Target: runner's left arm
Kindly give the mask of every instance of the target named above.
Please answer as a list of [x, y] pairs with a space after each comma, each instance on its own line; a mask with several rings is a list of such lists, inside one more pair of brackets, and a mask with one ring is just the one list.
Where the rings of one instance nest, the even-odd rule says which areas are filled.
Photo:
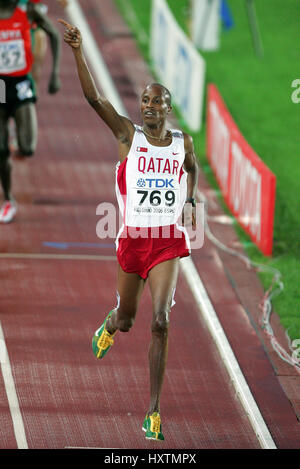
[[61, 42], [59, 33], [48, 16], [40, 12], [35, 4], [29, 3], [28, 8], [28, 16], [30, 20], [37, 24], [37, 26], [44, 30], [49, 38], [50, 42], [53, 61], [52, 70], [50, 77], [48, 88], [49, 93], [54, 94], [60, 89], [61, 85], [59, 75], [60, 62], [61, 52]]

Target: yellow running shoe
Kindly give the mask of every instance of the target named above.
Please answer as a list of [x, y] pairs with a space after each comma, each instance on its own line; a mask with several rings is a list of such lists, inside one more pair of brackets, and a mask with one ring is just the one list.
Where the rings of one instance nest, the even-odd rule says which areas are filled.
[[162, 441], [164, 440], [164, 436], [162, 432], [162, 428], [160, 414], [157, 412], [155, 412], [149, 416], [147, 414], [143, 423], [142, 429], [146, 432], [145, 436], [147, 440], [148, 439]]
[[112, 311], [110, 311], [110, 312], [100, 327], [95, 333], [92, 340], [92, 346], [93, 352], [96, 357], [100, 359], [103, 358], [113, 344], [114, 342], [113, 338], [116, 333], [111, 334], [106, 330], [105, 326], [108, 319], [111, 315]]

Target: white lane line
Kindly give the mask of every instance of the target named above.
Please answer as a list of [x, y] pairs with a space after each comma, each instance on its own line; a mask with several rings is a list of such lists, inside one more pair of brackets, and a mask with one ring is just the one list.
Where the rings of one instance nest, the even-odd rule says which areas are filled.
[[[181, 261], [181, 267], [190, 288], [193, 293], [199, 309], [199, 314], [201, 313], [207, 322], [212, 336], [220, 352], [222, 358], [237, 391], [238, 395], [262, 448], [267, 449], [275, 449], [276, 446], [253, 397], [220, 323], [204, 287], [198, 272], [191, 258], [190, 257]], [[95, 78], [106, 96], [113, 103], [117, 103], [117, 108], [122, 115], [128, 116], [124, 106], [112, 80], [108, 78], [109, 73], [96, 43], [92, 36], [91, 32], [82, 10], [79, 6], [77, 0], [73, 0], [69, 6], [67, 12], [72, 22], [81, 29], [86, 45], [85, 52], [90, 63], [95, 73]]]
[[0, 357], [1, 369], [8, 401], [13, 424], [14, 432], [17, 443], [18, 449], [28, 449], [28, 447], [22, 416], [20, 410], [19, 403], [16, 391], [13, 377], [9, 358], [4, 336], [2, 327], [0, 321]]
[[221, 357], [233, 383], [239, 398], [246, 412], [262, 448], [267, 449], [276, 449], [276, 446], [254, 399], [226, 336], [204, 286], [193, 262], [190, 257], [181, 260], [181, 268], [187, 282], [194, 296], [196, 302], [199, 308], [199, 313], [204, 319], [217, 346], [220, 353]]

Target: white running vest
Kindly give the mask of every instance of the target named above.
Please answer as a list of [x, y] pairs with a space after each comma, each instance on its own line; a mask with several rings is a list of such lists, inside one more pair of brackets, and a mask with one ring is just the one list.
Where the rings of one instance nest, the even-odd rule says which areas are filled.
[[148, 142], [140, 126], [135, 125], [135, 132], [130, 150], [126, 159], [122, 164], [118, 163], [116, 169], [116, 192], [119, 206], [125, 226], [134, 227], [154, 227], [172, 225], [177, 222], [182, 212], [187, 193], [187, 174], [183, 167], [185, 157], [184, 140], [183, 132], [176, 130], [172, 130], [172, 143], [166, 147], [160, 147], [152, 145]]

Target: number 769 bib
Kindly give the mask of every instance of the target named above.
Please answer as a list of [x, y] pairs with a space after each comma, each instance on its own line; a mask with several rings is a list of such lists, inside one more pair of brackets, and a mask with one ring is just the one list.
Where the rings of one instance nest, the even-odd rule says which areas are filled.
[[173, 218], [176, 212], [177, 205], [177, 201], [179, 194], [179, 190], [173, 178], [139, 178], [135, 188], [131, 190], [131, 194], [132, 198], [130, 210], [132, 217], [135, 221], [139, 221], [139, 225], [144, 226], [150, 226], [152, 225], [161, 227], [163, 220]]

